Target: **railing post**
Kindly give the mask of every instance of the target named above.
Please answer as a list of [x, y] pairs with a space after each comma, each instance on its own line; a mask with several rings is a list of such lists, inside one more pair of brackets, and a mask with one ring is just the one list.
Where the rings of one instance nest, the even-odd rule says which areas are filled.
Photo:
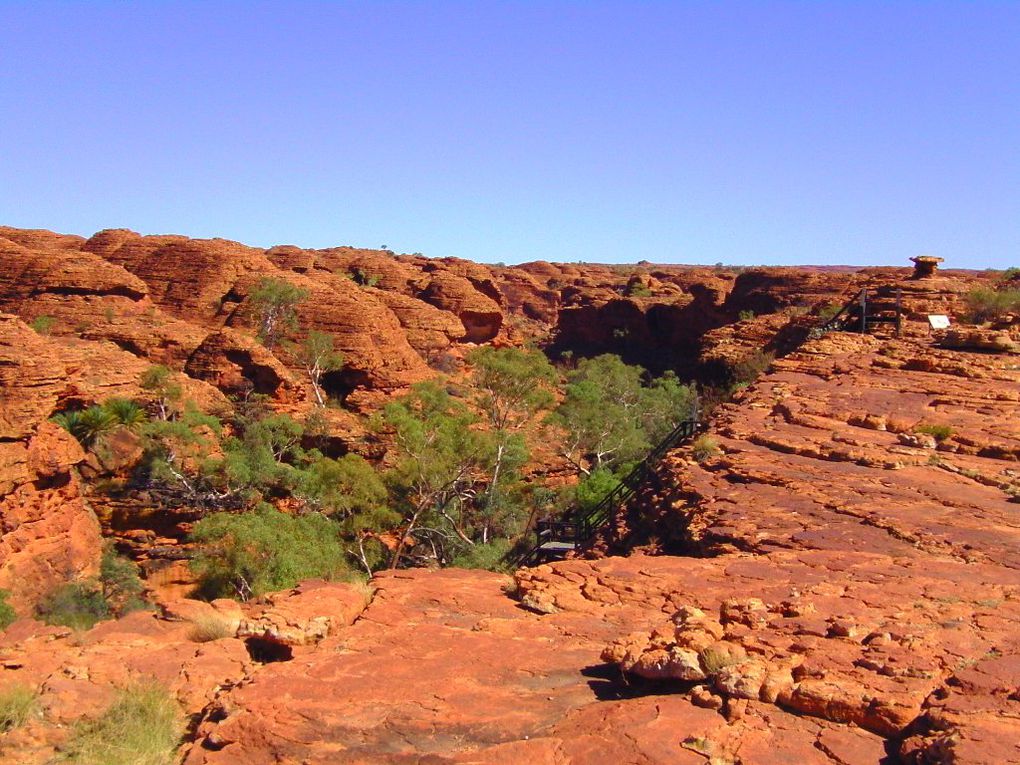
[[861, 307], [860, 328], [861, 334], [865, 334], [867, 330], [867, 290], [865, 287], [861, 292], [860, 309]]

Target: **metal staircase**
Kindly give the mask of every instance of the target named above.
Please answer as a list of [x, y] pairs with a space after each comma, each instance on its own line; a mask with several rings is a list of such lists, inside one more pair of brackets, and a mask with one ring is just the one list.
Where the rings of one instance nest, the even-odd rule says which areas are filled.
[[901, 289], [887, 287], [870, 290], [864, 287], [834, 315], [817, 328], [819, 333], [834, 331], [852, 331], [864, 334], [880, 326], [893, 325], [897, 336], [901, 332], [903, 315]]
[[696, 420], [686, 420], [681, 422], [639, 463], [596, 505], [589, 509], [575, 508], [560, 520], [539, 520], [535, 527], [535, 542], [520, 559], [520, 565], [534, 565], [560, 559], [590, 543], [599, 531], [609, 523], [626, 503], [648, 480], [655, 468], [668, 451], [691, 439], [705, 428], [704, 424]]

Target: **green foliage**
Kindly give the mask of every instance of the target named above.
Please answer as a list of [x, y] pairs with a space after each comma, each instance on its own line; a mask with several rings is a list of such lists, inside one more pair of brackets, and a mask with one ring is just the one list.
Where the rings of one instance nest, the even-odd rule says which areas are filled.
[[47, 624], [65, 626], [77, 630], [89, 630], [98, 622], [110, 617], [110, 610], [99, 584], [93, 580], [84, 582], [70, 582], [58, 587], [42, 600], [36, 607], [38, 617]]
[[755, 312], [752, 310], [741, 310], [738, 314], [738, 321], [747, 321], [751, 320], [755, 318]]
[[191, 564], [199, 579], [201, 594], [206, 597], [237, 597], [243, 600], [269, 592], [293, 587], [301, 580], [311, 578], [337, 579], [348, 575], [344, 548], [340, 538], [338, 525], [319, 513], [296, 516], [288, 515], [264, 504], [253, 512], [239, 514], [215, 513], [200, 520], [193, 528], [191, 539], [199, 548]]
[[696, 461], [702, 462], [720, 454], [721, 452], [718, 442], [715, 438], [709, 435], [701, 435], [694, 440], [692, 444], [691, 451], [692, 455]]
[[954, 434], [954, 429], [949, 425], [944, 424], [922, 423], [913, 428], [914, 432], [931, 435], [938, 443], [946, 440]]
[[93, 405], [84, 410], [70, 410], [56, 414], [51, 421], [68, 431], [86, 448], [91, 447], [106, 434], [121, 425], [136, 427], [146, 420], [144, 413], [134, 402], [123, 399], [111, 399], [102, 405]]
[[1007, 282], [1020, 280], [1020, 267], [1010, 267], [1005, 270], [1002, 275], [1002, 281]]
[[102, 403], [102, 409], [114, 418], [117, 424], [134, 429], [146, 421], [147, 417], [143, 408], [134, 401], [123, 398], [111, 398]]
[[305, 369], [313, 388], [319, 406], [325, 406], [325, 399], [321, 384], [324, 374], [342, 369], [344, 362], [343, 354], [335, 350], [335, 341], [333, 336], [327, 333], [312, 330], [296, 348], [295, 356]]
[[51, 332], [56, 322], [53, 316], [41, 315], [32, 320], [29, 325], [35, 332], [41, 335], [49, 335]]
[[72, 435], [86, 448], [90, 447], [101, 437], [118, 425], [116, 417], [96, 404], [84, 410], [71, 410], [54, 415], [51, 421], [68, 431]]
[[584, 511], [591, 510], [601, 502], [603, 498], [618, 487], [621, 482], [613, 472], [604, 468], [593, 471], [577, 484], [575, 490], [576, 506]]
[[820, 321], [824, 323], [835, 317], [843, 307], [837, 303], [827, 303], [820, 308], [817, 312], [817, 316]]
[[108, 709], [98, 717], [76, 723], [64, 749], [67, 760], [78, 765], [172, 765], [177, 747], [184, 732], [184, 723], [179, 706], [168, 690], [153, 680], [121, 689]]
[[0, 589], [0, 630], [5, 629], [17, 619], [17, 614], [13, 607], [8, 604], [7, 600], [11, 595], [10, 591], [6, 590]]
[[163, 365], [154, 365], [143, 372], [140, 378], [140, 386], [154, 397], [161, 419], [166, 420], [173, 415], [182, 396], [182, 388], [174, 379], [173, 371]]
[[511, 551], [511, 544], [509, 540], [502, 538], [498, 538], [489, 543], [478, 543], [464, 548], [453, 557], [452, 565], [457, 567], [471, 569], [482, 569], [492, 571], [509, 571], [514, 567], [508, 561], [508, 556]]
[[981, 323], [998, 320], [1009, 314], [1020, 314], [1020, 289], [1006, 289], [996, 290], [985, 288], [978, 288], [968, 293], [965, 298], [967, 309], [967, 319], [974, 323]]
[[101, 558], [99, 579], [64, 583], [48, 594], [36, 607], [37, 616], [48, 624], [66, 626], [76, 630], [90, 630], [97, 622], [113, 617], [118, 617], [135, 610], [148, 607], [141, 597], [143, 586], [134, 563], [118, 555], [111, 545], [106, 544]]
[[492, 426], [498, 430], [515, 429], [521, 426], [539, 411], [550, 407], [555, 402], [552, 390], [557, 378], [555, 370], [543, 353], [511, 347], [499, 348], [483, 346], [472, 351], [467, 358], [473, 367], [472, 381], [481, 394], [477, 402]]
[[257, 324], [257, 337], [268, 348], [272, 348], [289, 332], [297, 329], [297, 317], [296, 306], [308, 298], [309, 292], [284, 280], [266, 277], [260, 280], [249, 297]]
[[355, 267], [348, 274], [351, 279], [356, 283], [361, 286], [375, 287], [379, 283], [381, 278], [377, 275], [371, 274], [359, 267]]
[[[448, 549], [449, 535], [434, 530], [439, 526], [448, 527], [461, 539], [469, 537], [477, 521], [475, 498], [478, 486], [484, 486], [489, 475], [485, 469], [492, 464], [495, 444], [492, 434], [474, 428], [478, 418], [464, 402], [455, 398], [440, 384], [431, 381], [415, 385], [411, 393], [385, 406], [379, 426], [392, 431], [396, 449], [396, 462], [385, 476], [394, 504], [404, 519], [403, 539], [422, 527], [421, 533], [433, 533], [431, 541], [438, 551]], [[395, 564], [399, 560], [405, 546], [402, 540], [391, 560]]]
[[693, 386], [683, 384], [671, 371], [647, 385], [643, 384], [644, 369], [627, 365], [617, 355], [605, 354], [594, 358], [581, 360], [569, 374], [564, 400], [548, 420], [567, 433], [564, 455], [583, 472], [585, 461], [594, 469], [605, 468], [615, 469], [622, 465], [641, 459], [647, 451], [681, 421], [692, 417], [697, 404], [697, 396]]
[[639, 281], [634, 281], [627, 286], [627, 295], [631, 297], [649, 297], [653, 294], [651, 289], [643, 283]]
[[383, 481], [369, 462], [359, 455], [349, 454], [335, 460], [323, 457], [318, 459], [302, 472], [295, 494], [304, 500], [308, 507], [341, 521], [344, 530], [355, 535], [392, 528], [400, 522], [400, 515], [387, 507], [388, 493]]
[[588, 459], [596, 469], [638, 459], [651, 447], [641, 425], [639, 416], [642, 393], [641, 379], [643, 371], [640, 367], [626, 365], [617, 355], [605, 354], [591, 359], [580, 359], [576, 369], [570, 372], [564, 400], [549, 419], [567, 433], [564, 455], [580, 469], [584, 459]]
[[100, 588], [110, 614], [120, 617], [132, 611], [148, 608], [148, 604], [142, 599], [143, 585], [139, 575], [137, 565], [132, 561], [118, 554], [111, 543], [107, 543], [104, 548], [100, 564]]
[[204, 467], [205, 476], [220, 490], [238, 494], [251, 503], [268, 496], [285, 496], [299, 483], [300, 476], [295, 464], [303, 460], [305, 456], [300, 444], [304, 431], [303, 424], [286, 415], [269, 415], [260, 419], [237, 422], [243, 431], [240, 436], [227, 439], [222, 445], [223, 457], [218, 460], [207, 462]]
[[33, 688], [20, 684], [13, 684], [0, 689], [0, 734], [4, 733], [24, 725], [33, 717], [39, 714], [38, 693]]
[[699, 398], [694, 384], [683, 384], [673, 371], [669, 370], [661, 376], [652, 380], [651, 384], [642, 390], [639, 405], [641, 421], [649, 442], [654, 445], [660, 441], [682, 421], [695, 418], [699, 402]]

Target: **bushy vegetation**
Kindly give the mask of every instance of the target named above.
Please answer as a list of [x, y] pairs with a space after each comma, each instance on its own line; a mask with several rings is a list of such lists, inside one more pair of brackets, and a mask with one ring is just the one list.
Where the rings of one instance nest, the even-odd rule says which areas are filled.
[[944, 424], [922, 423], [913, 428], [915, 433], [927, 434], [932, 436], [938, 443], [946, 440], [954, 434], [954, 429], [949, 425]]
[[319, 406], [326, 406], [326, 400], [322, 386], [322, 379], [325, 374], [338, 371], [343, 368], [344, 355], [334, 349], [335, 341], [332, 335], [318, 331], [312, 330], [306, 336], [302, 342], [295, 346], [293, 353], [296, 359], [305, 371], [312, 386], [315, 397]]
[[144, 408], [136, 402], [121, 398], [112, 398], [100, 405], [94, 405], [82, 410], [68, 410], [54, 415], [52, 421], [69, 432], [86, 448], [93, 446], [106, 434], [120, 426], [136, 429], [145, 422], [147, 418]]
[[774, 354], [761, 350], [757, 350], [742, 359], [731, 367], [731, 386], [743, 386], [749, 384], [767, 371], [775, 359]]
[[217, 614], [198, 616], [193, 621], [188, 634], [189, 639], [198, 643], [210, 642], [224, 638], [231, 637], [235, 634], [225, 618]]
[[254, 511], [242, 514], [214, 513], [195, 524], [191, 539], [201, 547], [191, 563], [199, 579], [201, 594], [206, 597], [236, 597], [243, 600], [272, 591], [292, 587], [305, 578], [339, 579], [349, 575], [345, 549], [341, 542], [338, 525], [318, 513], [297, 516], [288, 515], [265, 504]]
[[582, 475], [601, 468], [616, 470], [643, 457], [648, 450], [680, 422], [693, 416], [698, 397], [692, 386], [683, 385], [674, 374], [668, 373], [646, 385], [644, 369], [626, 364], [617, 356], [606, 354], [590, 359], [582, 359], [568, 375], [564, 399], [550, 418], [550, 423], [566, 432], [563, 454]]
[[696, 461], [702, 462], [720, 454], [721, 452], [718, 442], [714, 437], [706, 434], [698, 437], [694, 440], [691, 446], [691, 451], [692, 455]]
[[148, 607], [142, 596], [143, 586], [134, 563], [118, 555], [111, 545], [106, 545], [102, 554], [99, 579], [70, 582], [58, 587], [48, 594], [36, 607], [37, 616], [48, 624], [66, 626], [76, 630], [90, 630], [97, 622], [110, 618], [119, 617], [136, 610]]
[[31, 687], [21, 684], [12, 684], [0, 689], [0, 733], [4, 733], [24, 725], [39, 712], [38, 693]]
[[263, 278], [257, 284], [249, 296], [256, 326], [256, 335], [265, 346], [271, 349], [277, 345], [289, 331], [293, 331], [297, 326], [297, 306], [308, 298], [309, 292], [284, 280], [272, 278]]
[[651, 289], [645, 284], [639, 281], [635, 281], [627, 286], [627, 295], [631, 297], [650, 297], [653, 293]]
[[1009, 314], [1020, 314], [1020, 289], [1003, 288], [998, 290], [986, 288], [978, 288], [968, 293], [966, 297], [967, 313], [966, 319], [974, 323], [981, 323], [998, 320]]
[[[142, 374], [143, 403], [114, 399], [85, 411], [63, 413], [60, 422], [86, 444], [96, 444], [112, 427], [133, 427], [141, 437], [144, 453], [130, 484], [146, 490], [149, 500], [196, 516], [190, 539], [197, 546], [193, 562], [203, 596], [248, 598], [293, 585], [307, 577], [347, 578], [387, 567], [428, 564], [501, 568], [537, 509], [596, 504], [644, 453], [697, 408], [696, 391], [671, 373], [655, 378], [609, 354], [579, 361], [563, 374], [540, 351], [480, 346], [465, 358], [466, 377], [426, 381], [384, 407], [368, 422], [374, 437], [389, 448], [384, 462], [374, 465], [360, 455], [328, 456], [328, 418], [319, 409], [303, 421], [274, 411], [265, 397], [251, 392], [217, 417], [199, 410], [184, 394], [175, 372], [157, 365]], [[339, 368], [343, 361], [330, 336], [312, 332], [298, 345], [285, 341], [297, 318], [288, 315], [302, 295], [273, 283], [252, 296], [253, 304], [271, 312], [266, 331], [305, 368], [319, 403], [326, 403], [321, 375]], [[132, 596], [115, 598], [100, 581], [71, 583], [51, 595], [39, 610], [48, 620], [83, 628], [124, 611]], [[523, 474], [535, 446], [560, 446], [580, 477], [576, 489], [549, 489]]]
[[49, 335], [55, 325], [56, 321], [53, 316], [41, 315], [32, 320], [29, 325], [35, 332], [41, 335]]
[[167, 689], [154, 681], [130, 685], [120, 690], [110, 707], [96, 718], [81, 721], [74, 726], [64, 750], [65, 759], [79, 765], [171, 765], [184, 730], [180, 707]]
[[17, 619], [17, 614], [13, 607], [8, 604], [7, 601], [11, 594], [8, 590], [4, 590], [0, 589], [0, 630], [5, 629]]
[[100, 621], [110, 617], [110, 609], [103, 596], [98, 583], [91, 581], [85, 582], [69, 582], [55, 589], [36, 606], [37, 616], [48, 624], [64, 626], [77, 630], [88, 630]]

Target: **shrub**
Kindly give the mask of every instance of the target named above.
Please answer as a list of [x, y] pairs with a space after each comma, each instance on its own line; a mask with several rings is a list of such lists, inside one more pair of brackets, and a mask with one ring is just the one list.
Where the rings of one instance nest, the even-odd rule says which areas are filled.
[[716, 439], [709, 435], [701, 435], [692, 442], [692, 455], [696, 461], [701, 462], [706, 460], [719, 454], [721, 450]]
[[64, 749], [67, 759], [80, 765], [171, 765], [183, 732], [182, 718], [179, 707], [167, 689], [153, 681], [130, 686], [120, 690], [110, 707], [97, 718], [77, 722]]
[[14, 609], [6, 602], [11, 593], [7, 590], [0, 589], [0, 630], [5, 629], [17, 619], [17, 615]]
[[138, 573], [138, 566], [132, 561], [117, 554], [111, 544], [107, 544], [102, 554], [100, 568], [100, 587], [109, 611], [114, 615], [119, 617], [131, 612], [150, 607], [141, 597], [144, 588]]
[[71, 435], [81, 441], [83, 446], [90, 447], [104, 436], [118, 424], [116, 416], [107, 411], [103, 407], [94, 405], [82, 412], [78, 419], [79, 427], [79, 432], [71, 431]]
[[15, 684], [0, 690], [0, 734], [22, 726], [38, 713], [38, 695], [35, 690], [25, 685]]
[[35, 332], [41, 335], [49, 335], [56, 321], [52, 316], [42, 315], [32, 320], [29, 325]]
[[751, 320], [755, 318], [755, 312], [752, 310], [743, 310], [738, 313], [738, 321], [746, 321]]
[[930, 435], [934, 437], [936, 441], [941, 442], [946, 440], [954, 434], [954, 430], [951, 426], [943, 424], [937, 424], [923, 423], [914, 427], [914, 432]]
[[91, 629], [96, 623], [110, 616], [110, 611], [99, 584], [93, 581], [67, 583], [56, 588], [37, 605], [36, 609], [38, 617], [48, 624], [64, 626], [77, 630]]
[[134, 428], [145, 422], [147, 418], [144, 409], [134, 401], [123, 398], [111, 398], [103, 403], [102, 408], [105, 412], [112, 416], [117, 423], [126, 427]]
[[767, 370], [775, 359], [774, 354], [760, 350], [757, 350], [735, 364], [731, 368], [731, 385], [737, 385], [743, 383], [749, 384]]
[[199, 521], [192, 531], [191, 540], [200, 546], [191, 564], [199, 579], [199, 593], [207, 597], [238, 597], [243, 600], [271, 591], [289, 588], [306, 578], [337, 579], [347, 575], [346, 554], [340, 539], [339, 526], [318, 512], [295, 517], [263, 504], [257, 511], [242, 514], [214, 513]]
[[966, 318], [973, 323], [980, 323], [997, 320], [1008, 314], [1020, 313], [1020, 289], [1010, 289], [996, 290], [985, 288], [980, 288], [972, 291], [966, 295], [967, 314]]
[[375, 287], [380, 281], [381, 277], [367, 272], [360, 267], [356, 267], [348, 274], [351, 280], [361, 286]]
[[188, 638], [195, 642], [204, 643], [234, 636], [235, 632], [231, 630], [230, 626], [225, 618], [219, 615], [204, 615], [195, 618], [188, 633]]
[[633, 297], [648, 297], [653, 294], [651, 289], [646, 285], [636, 280], [635, 282], [629, 285], [627, 289], [627, 295]]
[[492, 571], [507, 571], [510, 567], [507, 560], [507, 556], [511, 549], [511, 544], [508, 540], [499, 538], [489, 543], [477, 543], [464, 549], [455, 556], [452, 562], [453, 566], [469, 569], [482, 569]]

